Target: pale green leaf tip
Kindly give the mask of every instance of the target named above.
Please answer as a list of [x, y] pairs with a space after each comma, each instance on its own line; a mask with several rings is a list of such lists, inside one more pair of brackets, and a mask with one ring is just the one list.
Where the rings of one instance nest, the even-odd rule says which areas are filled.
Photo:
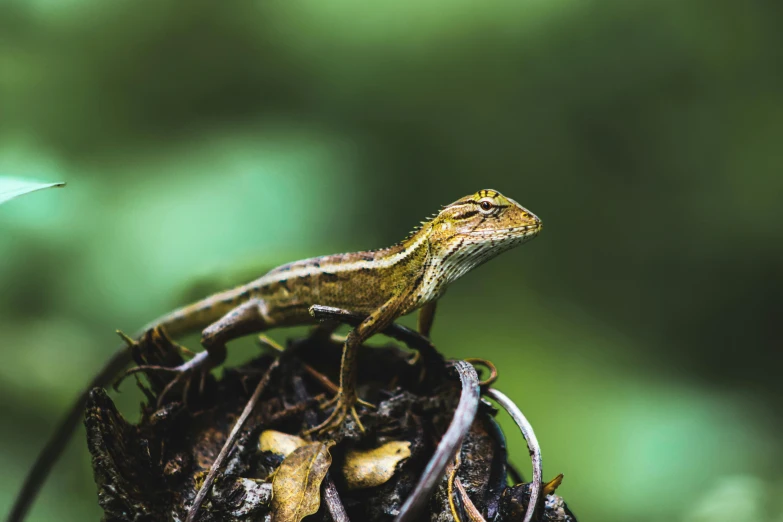
[[45, 183], [24, 179], [0, 176], [0, 204], [4, 203], [22, 195], [41, 190], [51, 188], [61, 188], [65, 186], [66, 182]]

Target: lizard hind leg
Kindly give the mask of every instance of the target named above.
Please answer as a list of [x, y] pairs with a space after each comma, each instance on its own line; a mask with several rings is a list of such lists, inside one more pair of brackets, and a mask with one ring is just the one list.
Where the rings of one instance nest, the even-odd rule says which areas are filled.
[[176, 374], [161, 392], [158, 397], [158, 407], [162, 405], [166, 395], [179, 383], [186, 379], [188, 384], [192, 378], [199, 378], [199, 391], [203, 392], [207, 376], [211, 370], [222, 363], [226, 356], [226, 343], [237, 338], [268, 329], [271, 323], [265, 313], [265, 303], [259, 299], [251, 299], [233, 309], [202, 331], [201, 343], [205, 350], [196, 354], [193, 358], [178, 366], [169, 368], [151, 365], [145, 365], [134, 368], [126, 374], [150, 371], [163, 371]]

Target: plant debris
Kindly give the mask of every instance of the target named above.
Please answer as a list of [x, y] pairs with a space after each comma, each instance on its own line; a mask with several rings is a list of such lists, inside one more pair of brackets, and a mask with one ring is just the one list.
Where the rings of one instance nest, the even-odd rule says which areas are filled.
[[319, 442], [314, 442], [296, 449], [286, 457], [274, 474], [273, 483], [273, 497], [272, 508], [275, 522], [299, 522], [306, 516], [316, 513], [320, 505], [320, 488], [332, 461], [329, 451], [330, 444]]
[[[394, 346], [363, 348], [359, 354], [359, 395], [377, 408], [359, 407], [364, 433], [350, 418], [338, 433], [309, 440], [301, 434], [329, 413], [318, 406], [331, 394], [324, 379], [337, 381], [342, 345], [330, 336], [313, 336], [290, 341], [285, 351], [263, 355], [238, 368], [226, 368], [220, 380], [209, 375], [202, 391], [184, 381], [171, 386], [170, 375], [160, 371], [136, 380], [147, 396], [138, 425], [126, 422], [103, 389], [91, 392], [85, 422], [104, 522], [183, 521], [190, 514], [196, 522], [218, 522], [242, 520], [335, 522], [412, 521], [448, 522], [482, 520], [504, 522], [521, 520], [527, 510], [531, 489], [524, 481], [509, 487], [505, 439], [493, 417], [498, 413], [489, 403], [479, 401], [479, 379], [469, 363], [445, 361], [429, 353], [416, 365], [409, 364], [410, 354]], [[171, 365], [180, 363], [182, 350], [159, 332], [151, 332], [132, 347], [138, 364]], [[562, 499], [553, 493], [554, 480], [534, 507], [534, 522], [576, 522]], [[394, 330], [390, 333], [423, 347], [429, 343], [410, 330]], [[194, 511], [198, 494], [203, 502]], [[446, 473], [450, 462], [454, 474]]]

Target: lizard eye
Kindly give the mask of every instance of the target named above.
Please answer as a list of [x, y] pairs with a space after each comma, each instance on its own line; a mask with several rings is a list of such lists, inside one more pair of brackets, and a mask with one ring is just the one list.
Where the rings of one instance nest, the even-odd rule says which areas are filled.
[[492, 202], [488, 200], [483, 200], [479, 202], [480, 209], [486, 212], [492, 210], [493, 206]]

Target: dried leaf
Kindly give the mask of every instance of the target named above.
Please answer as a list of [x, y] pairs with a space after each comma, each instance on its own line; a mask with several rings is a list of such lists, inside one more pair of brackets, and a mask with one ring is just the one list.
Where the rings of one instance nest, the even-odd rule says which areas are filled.
[[561, 473], [554, 478], [543, 486], [542, 490], [542, 494], [545, 498], [548, 495], [554, 494], [556, 490], [561, 484], [565, 475]]
[[32, 192], [48, 188], [65, 186], [64, 182], [52, 183], [44, 183], [20, 178], [6, 177], [0, 177], [0, 204], [4, 203], [16, 197]]
[[259, 447], [260, 451], [268, 451], [286, 457], [297, 449], [309, 443], [297, 436], [273, 430], [266, 430], [260, 435], [259, 442]]
[[388, 481], [394, 474], [397, 464], [410, 456], [410, 441], [391, 441], [375, 449], [367, 450], [351, 450], [347, 452], [342, 470], [349, 489], [358, 489], [378, 486]]
[[299, 522], [306, 516], [316, 513], [320, 505], [320, 485], [327, 473], [332, 460], [329, 451], [329, 445], [319, 442], [305, 445], [295, 450], [285, 458], [276, 472], [273, 481], [273, 504], [274, 522]]

